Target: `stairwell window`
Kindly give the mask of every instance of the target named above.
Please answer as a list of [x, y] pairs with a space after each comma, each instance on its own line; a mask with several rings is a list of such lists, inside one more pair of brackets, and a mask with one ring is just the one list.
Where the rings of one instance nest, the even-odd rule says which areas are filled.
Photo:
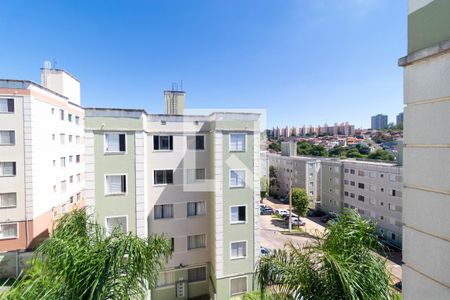
[[125, 194], [127, 191], [127, 179], [126, 175], [106, 175], [105, 178], [105, 193], [106, 195]]
[[230, 258], [233, 259], [241, 259], [246, 257], [247, 249], [246, 250], [247, 242], [245, 241], [237, 241], [235, 242], [231, 242], [230, 247]]
[[204, 201], [201, 201], [197, 202], [188, 202], [187, 205], [187, 216], [190, 217], [195, 216], [199, 216], [206, 215], [206, 202]]
[[154, 170], [154, 184], [156, 185], [173, 184], [173, 170]]
[[79, 116], [75, 116], [75, 124], [78, 125], [80, 124], [80, 117]]
[[16, 162], [0, 162], [0, 177], [12, 176], [16, 176]]
[[7, 130], [4, 130], [0, 131], [0, 145], [15, 145], [15, 131]]
[[246, 151], [246, 134], [244, 133], [230, 133], [229, 150], [231, 152], [242, 152]]
[[192, 282], [205, 281], [206, 279], [206, 267], [200, 267], [196, 268], [188, 269], [188, 282]]
[[114, 230], [116, 228], [126, 234], [128, 232], [127, 225], [127, 216], [113, 216], [111, 217], [106, 217], [106, 231], [107, 235], [110, 235]]
[[15, 109], [14, 108], [14, 99], [0, 98], [0, 113], [14, 113]]
[[122, 133], [106, 133], [104, 137], [104, 149], [105, 153], [122, 153], [126, 152], [126, 135]]
[[201, 135], [194, 135], [192, 136], [187, 136], [187, 149], [190, 150], [205, 150], [205, 136]]
[[17, 238], [18, 236], [18, 223], [0, 223], [0, 239], [8, 239]]
[[155, 135], [153, 138], [153, 149], [158, 151], [165, 150], [173, 150], [173, 136], [165, 135]]
[[155, 205], [154, 208], [154, 219], [166, 219], [173, 218], [173, 204], [166, 204], [164, 205]]
[[187, 240], [188, 244], [188, 250], [191, 250], [201, 248], [206, 248], [206, 234], [202, 234], [198, 235], [194, 235], [188, 236]]
[[245, 187], [245, 181], [246, 175], [245, 170], [230, 170], [229, 186], [232, 188], [240, 188]]
[[0, 208], [12, 208], [17, 206], [17, 194], [15, 193], [1, 193], [0, 196]]
[[65, 116], [65, 114], [64, 110], [60, 109], [60, 119], [63, 120], [64, 120]]
[[230, 223], [233, 224], [241, 224], [246, 222], [246, 206], [231, 206], [230, 209]]
[[72, 122], [72, 114], [68, 114], [68, 121], [71, 122]]
[[247, 292], [247, 277], [240, 277], [238, 278], [234, 278], [230, 279], [230, 292], [231, 296], [242, 294], [246, 292]]

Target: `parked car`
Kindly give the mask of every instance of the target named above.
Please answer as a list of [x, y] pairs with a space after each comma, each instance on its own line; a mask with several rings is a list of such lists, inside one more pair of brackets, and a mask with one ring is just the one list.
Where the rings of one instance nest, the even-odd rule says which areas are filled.
[[261, 212], [262, 215], [270, 215], [274, 214], [274, 210], [271, 207], [267, 206], [265, 208], [261, 208], [260, 212]]
[[[289, 217], [289, 210], [288, 212], [285, 216], [284, 214], [283, 218], [286, 222], [287, 221]], [[297, 214], [293, 213], [291, 215], [292, 218], [299, 218], [299, 216]]]
[[303, 221], [299, 218], [292, 218], [292, 222], [291, 224], [295, 226], [305, 226], [305, 222]]
[[260, 248], [260, 252], [262, 256], [270, 255], [272, 252], [272, 250], [268, 248], [264, 247], [261, 246]]
[[277, 209], [274, 211], [282, 217], [289, 214], [288, 210], [284, 209]]
[[330, 222], [329, 221], [337, 218], [337, 214], [333, 212], [330, 212], [330, 213], [326, 215], [319, 220], [324, 223]]
[[310, 217], [321, 217], [325, 216], [325, 213], [321, 210], [310, 210], [307, 212], [307, 216]]

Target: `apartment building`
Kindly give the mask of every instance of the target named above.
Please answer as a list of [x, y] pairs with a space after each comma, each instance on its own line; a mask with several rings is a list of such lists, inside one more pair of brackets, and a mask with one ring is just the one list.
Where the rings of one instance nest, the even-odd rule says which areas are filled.
[[[305, 189], [310, 201], [310, 207], [313, 208], [320, 206], [321, 201], [320, 194], [320, 187], [321, 183], [320, 178], [320, 160], [316, 158], [289, 155], [289, 152], [284, 152], [283, 155], [269, 153], [267, 154], [269, 166], [275, 168], [279, 184], [279, 188], [274, 192], [280, 197], [284, 197], [288, 195], [289, 189], [289, 183], [290, 179], [293, 188], [297, 187]], [[281, 143], [285, 145], [290, 143]]]
[[404, 67], [404, 105], [404, 197], [403, 220], [404, 224], [403, 255], [403, 299], [450, 299], [450, 174], [449, 170], [450, 156], [449, 116], [450, 102], [450, 0], [409, 0], [408, 23], [408, 55], [399, 60], [399, 65]]
[[338, 213], [342, 211], [343, 205], [343, 196], [344, 192], [343, 179], [344, 174], [343, 171], [343, 165], [342, 160], [338, 159], [325, 159], [325, 158], [321, 160], [321, 165], [320, 176], [321, 180], [320, 197], [322, 199], [321, 204], [321, 209], [327, 212], [333, 212]]
[[372, 116], [371, 119], [371, 129], [379, 130], [387, 127], [388, 121], [388, 117], [387, 115], [379, 114], [375, 116]]
[[40, 241], [46, 238], [51, 230], [53, 221], [63, 213], [70, 210], [73, 206], [82, 203], [84, 184], [84, 111], [80, 106], [79, 81], [64, 70], [42, 69], [43, 86], [27, 80], [18, 80], [0, 79], [0, 254], [11, 251], [32, 249]]
[[394, 246], [401, 248], [402, 240], [402, 167], [395, 164], [377, 162], [343, 160], [342, 164], [343, 172], [343, 208], [347, 208], [356, 209], [361, 216], [377, 223], [378, 234], [384, 241]]
[[151, 299], [186, 299], [206, 295], [219, 299], [228, 299], [254, 289], [254, 267], [259, 254], [260, 149], [259, 115], [247, 113], [213, 113], [209, 115], [167, 115], [147, 114], [144, 110], [87, 108], [86, 113], [86, 203], [97, 222], [104, 225], [107, 232], [117, 226], [125, 232], [132, 232], [142, 237], [152, 234], [163, 234], [171, 240], [173, 253], [158, 281], [157, 288], [151, 291]]

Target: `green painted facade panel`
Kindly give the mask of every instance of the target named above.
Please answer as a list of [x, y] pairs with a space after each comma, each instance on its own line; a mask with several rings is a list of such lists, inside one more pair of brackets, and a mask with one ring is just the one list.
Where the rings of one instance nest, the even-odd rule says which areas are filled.
[[[136, 197], [135, 174], [135, 137], [134, 132], [130, 132], [126, 133], [126, 138], [127, 152], [123, 154], [110, 154], [104, 153], [104, 131], [94, 131], [95, 167], [95, 217], [98, 223], [105, 225], [105, 217], [110, 216], [117, 216], [128, 215], [128, 230], [135, 233], [136, 227], [136, 205], [135, 201]], [[110, 174], [127, 174], [127, 193], [124, 195], [105, 195], [105, 175]]]
[[434, 0], [434, 1], [408, 15], [408, 54], [409, 54], [422, 49], [433, 46], [442, 41], [450, 40], [450, 0]]
[[[242, 299], [243, 295], [244, 294], [234, 295], [232, 297], [231, 292], [230, 285], [230, 281], [233, 277], [229, 278], [225, 278], [219, 279], [217, 281], [217, 300]], [[253, 281], [254, 281], [254, 275], [252, 274], [247, 274], [247, 287], [248, 291], [255, 290], [256, 288]], [[240, 277], [242, 276], [237, 276]]]

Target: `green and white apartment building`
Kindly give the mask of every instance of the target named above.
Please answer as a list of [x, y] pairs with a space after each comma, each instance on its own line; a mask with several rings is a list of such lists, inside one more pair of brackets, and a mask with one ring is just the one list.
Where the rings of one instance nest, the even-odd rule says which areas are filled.
[[142, 110], [85, 108], [86, 175], [86, 205], [97, 222], [103, 224], [108, 232], [115, 226], [120, 226], [124, 232], [131, 232], [142, 237], [152, 234], [163, 234], [172, 241], [173, 253], [159, 279], [157, 288], [151, 291], [151, 299], [187, 299], [202, 296], [213, 299], [227, 299], [241, 296], [245, 292], [255, 289], [254, 268], [260, 251], [259, 240], [260, 164], [260, 140], [259, 115], [251, 113], [213, 113], [206, 115], [185, 115], [149, 114]]
[[399, 60], [399, 65], [404, 68], [404, 161], [403, 250], [403, 299], [450, 299], [450, 128], [450, 0], [409, 0], [408, 21], [408, 44], [407, 55]]

